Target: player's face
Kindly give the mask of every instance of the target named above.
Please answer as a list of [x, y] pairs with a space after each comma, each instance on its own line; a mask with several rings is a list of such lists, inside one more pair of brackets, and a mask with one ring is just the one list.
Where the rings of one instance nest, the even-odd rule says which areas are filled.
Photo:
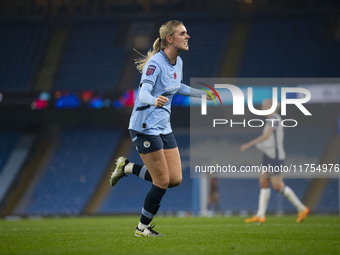
[[172, 45], [178, 50], [189, 50], [189, 46], [188, 41], [190, 37], [187, 33], [187, 31], [184, 25], [182, 24], [180, 25], [178, 25], [172, 38]]

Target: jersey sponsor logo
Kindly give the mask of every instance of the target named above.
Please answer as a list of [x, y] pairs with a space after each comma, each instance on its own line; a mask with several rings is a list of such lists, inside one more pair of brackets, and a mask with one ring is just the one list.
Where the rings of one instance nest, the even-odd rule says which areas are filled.
[[176, 81], [177, 77], [177, 74], [175, 72], [174, 74], [174, 78]]
[[144, 141], [143, 145], [145, 148], [149, 148], [151, 144], [150, 143], [149, 141]]
[[148, 76], [153, 74], [156, 68], [157, 67], [153, 65], [149, 65], [146, 72], [146, 76], [147, 74]]
[[168, 92], [166, 93], [164, 93], [161, 95], [165, 94], [170, 95], [174, 94], [180, 89], [180, 85], [175, 85], [177, 86], [168, 86], [164, 89]]

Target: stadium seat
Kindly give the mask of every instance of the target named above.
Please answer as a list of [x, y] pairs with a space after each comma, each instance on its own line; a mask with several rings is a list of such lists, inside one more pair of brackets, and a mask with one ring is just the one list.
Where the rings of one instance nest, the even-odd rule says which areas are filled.
[[119, 80], [126, 55], [126, 51], [124, 47], [116, 44], [118, 37], [119, 25], [95, 24], [88, 24], [85, 22], [77, 25], [71, 33], [59, 71], [54, 86], [53, 90], [68, 90], [79, 91], [91, 89], [99, 91], [114, 90]]
[[263, 16], [255, 18], [250, 27], [250, 31], [241, 65], [239, 69], [239, 77], [335, 77], [339, 76], [340, 56], [340, 44], [338, 40], [327, 33], [329, 30], [329, 16], [321, 14], [302, 14], [296, 15], [293, 14], [274, 17], [272, 16]]
[[5, 131], [5, 130], [0, 132], [0, 174], [7, 160], [10, 155], [12, 150], [15, 148], [16, 144], [19, 140], [21, 136], [21, 132], [11, 131]]
[[101, 177], [108, 166], [115, 148], [119, 142], [121, 131], [117, 129], [80, 129], [71, 129], [65, 130], [61, 133], [59, 144], [55, 150], [53, 157], [44, 173], [40, 178], [34, 190], [32, 199], [26, 211], [27, 214], [36, 214], [49, 215], [53, 214], [66, 215], [77, 215], [81, 213], [96, 188]]
[[33, 80], [38, 70], [39, 65], [42, 59], [44, 51], [46, 46], [48, 34], [48, 29], [47, 25], [37, 22], [30, 21], [32, 22], [25, 22], [9, 24], [6, 22], [0, 22], [0, 54], [1, 58], [0, 65], [0, 91], [5, 92], [29, 92], [31, 88]]

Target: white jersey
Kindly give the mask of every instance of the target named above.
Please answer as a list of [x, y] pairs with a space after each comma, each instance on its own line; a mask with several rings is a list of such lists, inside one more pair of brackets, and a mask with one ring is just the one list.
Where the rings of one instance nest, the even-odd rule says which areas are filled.
[[271, 116], [270, 116], [266, 122], [263, 132], [263, 133], [267, 132], [268, 129], [272, 127], [274, 130], [273, 134], [267, 139], [255, 145], [261, 151], [267, 156], [272, 159], [276, 159], [283, 160], [285, 159], [284, 140], [284, 129], [282, 125], [280, 124], [282, 120], [282, 118], [276, 113], [275, 113]]

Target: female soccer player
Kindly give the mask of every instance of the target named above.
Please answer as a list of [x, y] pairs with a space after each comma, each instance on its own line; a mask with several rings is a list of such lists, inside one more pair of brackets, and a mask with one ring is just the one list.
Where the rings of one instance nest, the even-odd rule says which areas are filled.
[[[145, 57], [136, 61], [137, 68], [142, 74], [139, 94], [136, 99], [129, 125], [129, 130], [131, 138], [135, 145], [144, 164], [144, 166], [131, 163], [124, 157], [119, 157], [116, 163], [116, 167], [112, 173], [110, 180], [112, 187], [126, 174], [134, 174], [148, 181], [152, 181], [152, 185], [145, 199], [141, 214], [140, 221], [135, 231], [135, 236], [163, 236], [154, 230], [150, 223], [157, 212], [160, 206], [161, 201], [168, 187], [174, 187], [179, 185], [182, 180], [181, 163], [180, 156], [176, 141], [170, 125], [171, 103], [172, 99], [175, 93], [190, 96], [200, 97], [204, 92], [200, 90], [191, 88], [181, 82], [183, 73], [182, 68], [183, 63], [179, 55], [181, 50], [189, 51], [189, 46], [188, 41], [190, 37], [185, 27], [181, 21], [173, 20], [167, 22], [160, 27], [159, 32], [159, 36], [154, 42], [152, 51], [149, 51]], [[208, 100], [212, 98], [207, 95]]]
[[[272, 121], [267, 121], [263, 131], [263, 134], [247, 143], [241, 145], [240, 150], [242, 152], [255, 145], [258, 149], [264, 153], [262, 164], [267, 166], [269, 165], [274, 167], [283, 165], [285, 157], [284, 144], [283, 146], [284, 136], [283, 126], [278, 124], [282, 121], [281, 117], [276, 113], [278, 109], [277, 107], [276, 112], [266, 117]], [[260, 189], [258, 210], [256, 215], [245, 220], [246, 223], [254, 222], [258, 222], [262, 223], [266, 221], [265, 216], [267, 207], [270, 197], [270, 180], [275, 191], [280, 192], [295, 206], [298, 212], [298, 217], [296, 221], [300, 222], [304, 221], [310, 210], [304, 205], [303, 205], [291, 188], [284, 184], [282, 175], [279, 173], [270, 173], [261, 171], [260, 176]], [[263, 111], [271, 108], [272, 104], [272, 100], [268, 99], [263, 101], [262, 106]]]

